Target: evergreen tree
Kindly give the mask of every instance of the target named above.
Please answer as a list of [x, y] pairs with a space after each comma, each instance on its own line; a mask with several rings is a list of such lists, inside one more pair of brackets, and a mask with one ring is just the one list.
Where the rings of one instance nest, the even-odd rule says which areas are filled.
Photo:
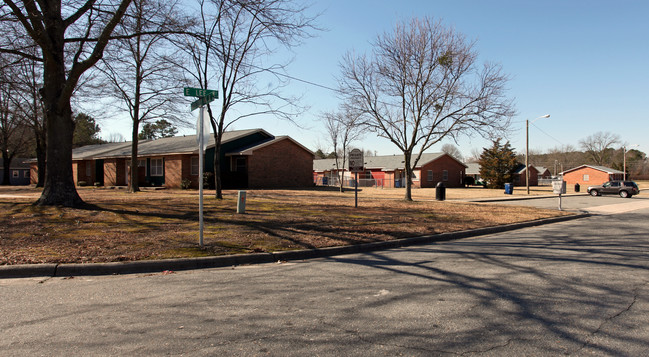
[[480, 167], [480, 175], [487, 183], [487, 187], [492, 188], [504, 188], [505, 183], [512, 182], [513, 173], [515, 169], [519, 164], [516, 159], [516, 156], [508, 141], [503, 145], [500, 144], [501, 138], [497, 138], [493, 143], [492, 147], [488, 148], [484, 148], [479, 161]]
[[77, 147], [103, 143], [106, 142], [98, 136], [101, 129], [94, 118], [84, 113], [79, 113], [74, 118], [73, 147]]
[[141, 131], [137, 137], [141, 140], [153, 140], [158, 138], [173, 137], [178, 131], [176, 127], [172, 125], [169, 121], [162, 119], [157, 121], [154, 123], [145, 123], [143, 126]]
[[318, 149], [315, 153], [315, 159], [324, 159], [326, 158], [326, 154], [320, 149]]

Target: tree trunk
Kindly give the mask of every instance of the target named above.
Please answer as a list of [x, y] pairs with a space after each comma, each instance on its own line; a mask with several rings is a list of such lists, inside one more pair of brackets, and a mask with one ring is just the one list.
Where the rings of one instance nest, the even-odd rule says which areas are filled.
[[404, 176], [406, 190], [404, 199], [407, 201], [412, 201], [412, 170], [410, 164], [411, 166], [411, 153], [405, 151], [404, 155], [404, 159], [405, 177]]
[[46, 166], [46, 139], [44, 133], [36, 134], [36, 150], [37, 162], [38, 174], [36, 187], [44, 187], [45, 180]]
[[130, 171], [130, 180], [128, 186], [128, 192], [131, 193], [140, 192], [138, 178], [139, 180], [138, 154], [138, 145], [139, 141], [138, 134], [139, 128], [138, 121], [134, 120], [133, 122], [132, 135], [132, 142], [131, 155], [130, 162], [131, 160]]
[[45, 185], [41, 196], [35, 204], [44, 205], [74, 207], [80, 206], [84, 203], [78, 194], [74, 185], [72, 169], [72, 149], [74, 125], [69, 97], [64, 92], [66, 80], [66, 68], [63, 60], [64, 56], [63, 35], [64, 29], [61, 23], [60, 28], [53, 26], [49, 32], [55, 32], [50, 35], [54, 43], [51, 56], [45, 56], [44, 67], [44, 84], [42, 92], [43, 96], [45, 123], [47, 129], [46, 146], [46, 164]]
[[68, 106], [60, 112], [49, 108], [46, 111], [46, 119], [48, 128], [46, 158], [46, 169], [44, 189], [41, 196], [36, 203], [38, 205], [47, 205], [71, 207], [76, 207], [80, 206], [84, 203], [78, 194], [74, 185], [72, 170], [72, 137], [74, 129], [72, 118], [71, 108]]
[[219, 199], [223, 199], [222, 192], [222, 187], [221, 170], [220, 166], [221, 138], [221, 134], [215, 134], [215, 148], [213, 164], [214, 162], [214, 176], [216, 192], [215, 198]]
[[10, 185], [10, 177], [11, 179], [10, 172], [10, 167], [11, 159], [5, 150], [4, 149], [2, 153], [3, 163], [3, 176], [2, 181], [0, 185]]

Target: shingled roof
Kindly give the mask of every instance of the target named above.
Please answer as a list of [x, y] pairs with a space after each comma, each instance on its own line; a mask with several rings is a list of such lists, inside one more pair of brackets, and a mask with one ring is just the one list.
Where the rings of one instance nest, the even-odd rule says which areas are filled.
[[[365, 169], [380, 169], [384, 171], [388, 171], [401, 170], [406, 169], [404, 165], [405, 161], [403, 155], [388, 155], [384, 156], [364, 156], [365, 161], [364, 165]], [[335, 169], [335, 159], [322, 159], [318, 160], [314, 160], [314, 171], [319, 172]], [[431, 162], [447, 154], [443, 152], [436, 153], [423, 153], [418, 162], [416, 168], [418, 168]], [[348, 166], [346, 160], [342, 167], [346, 169]]]
[[[186, 135], [142, 141], [138, 141], [138, 156], [144, 156], [178, 154], [187, 154], [198, 153], [198, 145], [196, 139], [196, 135]], [[131, 148], [132, 142], [123, 142], [119, 143], [112, 143], [84, 146], [73, 150], [73, 160], [116, 158], [128, 158], [131, 154]], [[272, 135], [262, 129], [250, 129], [224, 132], [220, 142], [226, 143], [248, 135], [260, 132], [272, 139]], [[209, 139], [207, 147], [214, 147], [215, 143], [212, 134]]]

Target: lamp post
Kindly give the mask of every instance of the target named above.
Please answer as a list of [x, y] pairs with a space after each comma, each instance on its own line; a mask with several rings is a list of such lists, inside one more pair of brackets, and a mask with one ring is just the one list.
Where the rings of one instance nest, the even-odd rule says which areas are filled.
[[[627, 146], [625, 144], [623, 147], [623, 180], [626, 181], [626, 157], [627, 149], [626, 151]], [[637, 147], [640, 145], [636, 144], [634, 144], [629, 146], [633, 147]]]
[[548, 118], [551, 116], [548, 114], [546, 114], [535, 119], [530, 122], [529, 120], [526, 120], [526, 148], [525, 161], [526, 183], [526, 187], [528, 196], [530, 194], [529, 181], [529, 171], [530, 173], [529, 166], [529, 124], [532, 123], [537, 120], [543, 118]]

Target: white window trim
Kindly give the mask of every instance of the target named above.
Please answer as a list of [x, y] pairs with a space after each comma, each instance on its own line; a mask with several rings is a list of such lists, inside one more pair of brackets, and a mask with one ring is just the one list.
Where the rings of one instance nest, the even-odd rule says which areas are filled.
[[[154, 158], [150, 159], [151, 176], [154, 177], [160, 177], [164, 176], [164, 162], [163, 158]], [[158, 161], [161, 165], [157, 165]], [[154, 166], [154, 162], [157, 164]]]

